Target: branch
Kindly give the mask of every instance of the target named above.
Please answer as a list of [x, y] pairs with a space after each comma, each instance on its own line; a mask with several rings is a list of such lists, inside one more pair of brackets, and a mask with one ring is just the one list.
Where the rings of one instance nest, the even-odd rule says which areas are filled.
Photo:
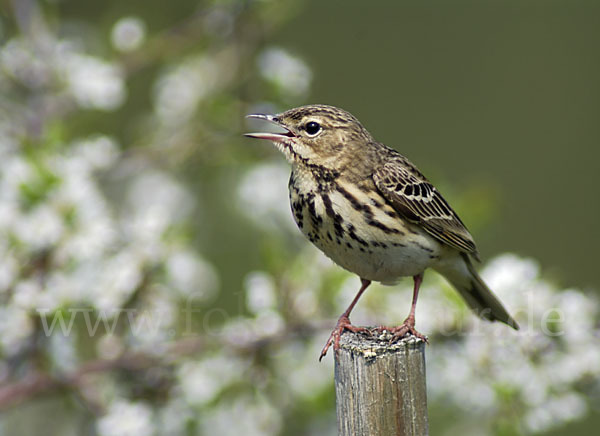
[[119, 370], [137, 370], [146, 369], [161, 363], [158, 359], [141, 353], [125, 353], [124, 355], [114, 359], [100, 359], [88, 361], [72, 372], [62, 375], [57, 375], [45, 373], [31, 373], [21, 380], [0, 386], [0, 411], [17, 405], [28, 399], [44, 393], [54, 392], [63, 389], [80, 388], [82, 379], [91, 374]]
[[195, 354], [211, 346], [217, 345], [222, 348], [231, 349], [238, 353], [243, 354], [261, 349], [267, 346], [284, 342], [295, 336], [303, 336], [319, 329], [321, 325], [314, 323], [291, 326], [279, 334], [265, 337], [258, 337], [248, 342], [241, 344], [219, 337], [209, 343], [205, 337], [197, 337], [182, 339], [166, 344], [164, 352], [159, 356], [153, 353], [139, 352], [125, 352], [119, 357], [112, 359], [98, 359], [87, 361], [73, 371], [62, 374], [54, 374], [38, 372], [30, 373], [20, 380], [0, 386], [0, 411], [19, 405], [23, 402], [42, 394], [47, 394], [62, 390], [81, 389], [84, 385], [86, 377], [93, 374], [110, 372], [115, 370], [138, 371], [160, 366], [168, 367], [181, 358]]

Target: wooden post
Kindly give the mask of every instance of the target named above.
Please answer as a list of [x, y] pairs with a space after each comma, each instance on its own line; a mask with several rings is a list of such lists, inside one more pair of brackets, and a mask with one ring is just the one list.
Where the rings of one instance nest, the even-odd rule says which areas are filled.
[[338, 432], [339, 436], [390, 436], [394, 435], [421, 436], [428, 434], [428, 425], [425, 374], [424, 341], [414, 337], [409, 337], [391, 344], [387, 338], [358, 333], [345, 332], [342, 336], [335, 360], [335, 380]]

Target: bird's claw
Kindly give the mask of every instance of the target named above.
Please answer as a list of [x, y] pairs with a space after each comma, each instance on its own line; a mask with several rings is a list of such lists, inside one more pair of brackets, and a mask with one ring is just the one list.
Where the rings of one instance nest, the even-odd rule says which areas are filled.
[[348, 316], [342, 315], [338, 320], [336, 326], [329, 337], [327, 341], [320, 354], [319, 361], [325, 356], [332, 343], [335, 353], [339, 348], [339, 344], [341, 336], [346, 329], [354, 333], [367, 331], [367, 329], [363, 327], [359, 327], [352, 325], [350, 321]]
[[414, 320], [407, 318], [400, 326], [394, 327], [379, 326], [376, 330], [382, 332], [386, 331], [392, 335], [391, 342], [401, 339], [409, 334], [422, 340], [426, 343], [428, 343], [428, 338], [424, 335], [416, 330]]

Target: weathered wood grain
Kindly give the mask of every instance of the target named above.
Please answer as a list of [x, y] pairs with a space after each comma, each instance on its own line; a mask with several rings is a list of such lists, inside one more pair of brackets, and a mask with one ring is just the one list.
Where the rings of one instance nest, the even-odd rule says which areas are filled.
[[409, 337], [391, 344], [387, 339], [368, 334], [345, 332], [341, 339], [340, 347], [335, 359], [335, 378], [338, 430], [339, 436], [377, 436], [400, 435], [420, 436], [428, 434], [428, 427], [424, 354], [425, 342], [415, 337]]

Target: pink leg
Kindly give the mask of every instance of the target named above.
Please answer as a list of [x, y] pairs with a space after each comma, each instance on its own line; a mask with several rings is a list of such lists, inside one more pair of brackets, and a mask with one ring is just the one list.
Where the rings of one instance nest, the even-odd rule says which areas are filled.
[[419, 290], [423, 277], [422, 273], [413, 277], [414, 283], [413, 295], [411, 307], [409, 315], [405, 320], [402, 325], [390, 328], [384, 327], [379, 327], [378, 330], [386, 330], [393, 334], [394, 338], [398, 339], [405, 336], [406, 334], [410, 334], [419, 338], [427, 342], [427, 337], [419, 332], [415, 328], [415, 313]]
[[336, 325], [323, 349], [320, 354], [319, 361], [325, 356], [332, 343], [334, 344], [334, 351], [339, 350], [339, 343], [342, 333], [346, 330], [357, 332], [365, 331], [365, 328], [353, 326], [349, 320], [349, 316], [354, 307], [363, 293], [371, 283], [371, 280], [361, 279], [361, 287], [351, 303], [345, 311], [339, 318]]

